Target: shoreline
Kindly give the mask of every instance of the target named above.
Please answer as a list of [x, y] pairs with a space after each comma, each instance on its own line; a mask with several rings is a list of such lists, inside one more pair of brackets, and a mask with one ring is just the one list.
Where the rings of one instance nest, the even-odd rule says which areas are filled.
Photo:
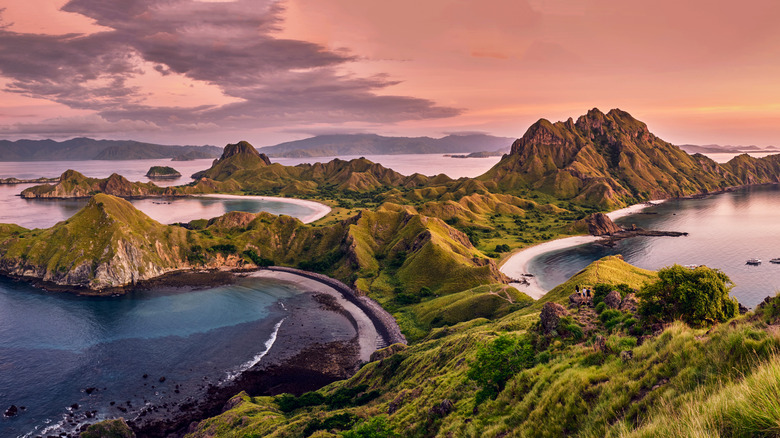
[[302, 223], [311, 223], [324, 217], [332, 211], [331, 207], [316, 201], [294, 198], [252, 195], [209, 194], [191, 196], [198, 197], [230, 199], [250, 199], [262, 201], [270, 201], [281, 202], [309, 208], [314, 211], [308, 215], [298, 218]]
[[[535, 258], [548, 252], [571, 248], [595, 242], [606, 238], [602, 236], [579, 235], [555, 239], [550, 241], [538, 243], [529, 247], [524, 248], [509, 255], [499, 266], [499, 270], [510, 278], [517, 279], [522, 278], [526, 280], [528, 284], [515, 282], [508, 283], [537, 301], [549, 291], [541, 287], [535, 276], [529, 275], [529, 263]], [[605, 213], [609, 218], [613, 220], [641, 212], [646, 208], [663, 203], [666, 200], [652, 200]]]

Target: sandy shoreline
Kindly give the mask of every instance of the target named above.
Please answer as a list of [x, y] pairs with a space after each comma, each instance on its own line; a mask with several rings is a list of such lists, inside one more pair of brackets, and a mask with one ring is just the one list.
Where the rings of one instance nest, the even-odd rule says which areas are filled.
[[315, 201], [293, 198], [265, 196], [243, 195], [215, 194], [206, 194], [202, 195], [194, 195], [198, 197], [218, 198], [227, 199], [250, 199], [264, 201], [270, 201], [281, 202], [306, 207], [314, 210], [310, 214], [298, 218], [304, 223], [309, 223], [317, 220], [327, 215], [332, 210], [329, 206]]
[[365, 312], [357, 306], [345, 299], [343, 295], [335, 289], [318, 281], [287, 272], [265, 270], [261, 270], [249, 274], [250, 277], [261, 278], [268, 278], [293, 283], [296, 287], [305, 291], [309, 291], [327, 294], [334, 297], [342, 308], [352, 315], [357, 325], [358, 337], [358, 342], [360, 349], [360, 360], [368, 362], [372, 353], [377, 349], [377, 345], [381, 342], [381, 338], [374, 324]]
[[[572, 236], [541, 243], [523, 249], [509, 256], [500, 266], [500, 271], [514, 279], [525, 278], [529, 284], [509, 283], [511, 285], [534, 299], [539, 299], [549, 291], [542, 288], [535, 277], [525, 277], [524, 274], [531, 274], [528, 269], [531, 260], [541, 255], [549, 252], [583, 245], [597, 241], [602, 238], [594, 236]], [[664, 200], [653, 200], [610, 212], [606, 214], [612, 220], [638, 213], [650, 206], [660, 204]]]

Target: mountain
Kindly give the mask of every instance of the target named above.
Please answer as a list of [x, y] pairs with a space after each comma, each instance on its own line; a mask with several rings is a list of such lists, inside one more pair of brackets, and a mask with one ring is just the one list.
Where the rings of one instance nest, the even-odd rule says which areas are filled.
[[532, 125], [521, 138], [514, 142], [510, 153], [478, 179], [496, 185], [499, 190], [510, 191], [524, 189], [539, 190], [559, 198], [607, 209], [647, 200], [685, 196], [721, 190], [738, 185], [776, 182], [780, 181], [780, 162], [776, 156], [755, 159], [746, 155], [736, 157], [722, 166], [701, 154], [689, 155], [678, 147], [662, 140], [650, 133], [645, 123], [637, 120], [626, 112], [615, 108], [606, 114], [594, 108], [575, 122], [571, 118], [564, 122], [551, 123], [543, 118]]
[[125, 198], [155, 196], [175, 196], [176, 192], [171, 188], [162, 188], [152, 183], [131, 182], [124, 177], [115, 173], [106, 178], [100, 179], [87, 177], [75, 170], [67, 170], [60, 177], [59, 181], [55, 184], [45, 184], [31, 187], [22, 191], [20, 196], [27, 199], [38, 198], [51, 198], [55, 199], [70, 198], [89, 198], [98, 193], [102, 193]]
[[419, 137], [387, 137], [374, 134], [342, 134], [340, 135], [322, 135], [300, 140], [282, 143], [277, 145], [260, 148], [260, 151], [271, 157], [300, 157], [379, 155], [445, 153], [466, 153], [502, 150], [506, 152], [513, 139], [482, 134], [449, 135], [443, 138]]
[[214, 146], [176, 146], [152, 144], [127, 140], [98, 140], [87, 138], [75, 138], [60, 142], [52, 140], [20, 140], [14, 141], [0, 140], [0, 161], [54, 161], [115, 160], [173, 158], [193, 152], [201, 154], [207, 153], [207, 157], [218, 157], [220, 149]]

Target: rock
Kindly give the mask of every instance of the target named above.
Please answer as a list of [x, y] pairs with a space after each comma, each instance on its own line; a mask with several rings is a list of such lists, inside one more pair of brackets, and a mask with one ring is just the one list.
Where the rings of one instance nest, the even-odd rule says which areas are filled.
[[609, 307], [613, 309], [618, 309], [621, 305], [621, 296], [619, 292], [615, 291], [611, 291], [602, 301]]
[[587, 299], [579, 294], [575, 292], [569, 296], [569, 306], [572, 307], [578, 307], [582, 305], [587, 303]]
[[398, 343], [396, 343], [382, 349], [378, 350], [371, 354], [369, 361], [372, 362], [385, 359], [393, 355], [398, 352], [402, 351], [406, 349], [406, 345]]
[[564, 307], [559, 304], [551, 302], [546, 302], [543, 307], [540, 314], [540, 322], [542, 331], [545, 335], [549, 335], [557, 331], [561, 318], [570, 315]]
[[749, 310], [749, 309], [740, 303], [738, 303], [738, 305], [739, 313], [742, 315], [746, 314]]
[[163, 376], [159, 378], [159, 382], [161, 383], [166, 381], [166, 377]]
[[84, 392], [88, 395], [90, 395], [98, 389], [94, 387], [87, 387], [89, 388], [85, 388]]
[[616, 225], [609, 217], [602, 213], [594, 213], [584, 219], [588, 229], [588, 233], [594, 236], [599, 236], [608, 235], [619, 232], [624, 230], [620, 226]]
[[636, 313], [638, 309], [638, 301], [634, 293], [630, 293], [624, 297], [620, 304], [619, 309], [625, 312]]
[[13, 405], [12, 405], [4, 412], [4, 416], [7, 417], [12, 417], [18, 414], [18, 410], [17, 406]]
[[70, 407], [72, 410], [76, 410], [80, 407], [78, 403], [75, 403], [70, 406]]
[[627, 362], [633, 359], [633, 351], [629, 350], [624, 350], [626, 351], [622, 351], [621, 350], [620, 357], [623, 362]]
[[430, 408], [429, 413], [430, 416], [444, 417], [451, 412], [454, 408], [454, 404], [448, 399], [444, 399], [441, 403]]

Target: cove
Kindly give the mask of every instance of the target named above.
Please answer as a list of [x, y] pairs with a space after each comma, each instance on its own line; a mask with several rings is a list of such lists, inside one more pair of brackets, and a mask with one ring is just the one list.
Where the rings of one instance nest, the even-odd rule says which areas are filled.
[[[677, 263], [703, 265], [719, 269], [727, 274], [735, 284], [732, 294], [744, 305], [752, 308], [769, 295], [774, 296], [780, 289], [780, 265], [768, 263], [770, 259], [780, 257], [780, 185], [748, 187], [695, 199], [670, 200], [616, 220], [618, 224], [629, 227], [633, 224], [646, 229], [689, 232], [686, 237], [636, 237], [623, 240], [611, 248], [594, 242], [538, 254], [528, 262], [528, 270], [544, 290], [549, 290], [563, 282], [594, 261], [608, 255], [621, 254], [627, 262], [641, 268], [655, 270]], [[754, 257], [762, 259], [763, 263], [758, 266], [745, 265], [746, 260]]]
[[[121, 297], [80, 297], [75, 295], [46, 293], [21, 282], [0, 278], [0, 396], [3, 411], [11, 404], [26, 408], [13, 418], [0, 418], [0, 436], [33, 436], [71, 432], [83, 422], [95, 418], [137, 417], [144, 408], [153, 406], [161, 411], [175, 409], [191, 400], [201, 399], [211, 385], [218, 385], [259, 360], [267, 352], [290, 308], [312, 307], [310, 300], [300, 300], [304, 291], [293, 283], [266, 278], [239, 278], [234, 284], [199, 290], [163, 289], [133, 292]], [[325, 321], [334, 315], [321, 315]]]

